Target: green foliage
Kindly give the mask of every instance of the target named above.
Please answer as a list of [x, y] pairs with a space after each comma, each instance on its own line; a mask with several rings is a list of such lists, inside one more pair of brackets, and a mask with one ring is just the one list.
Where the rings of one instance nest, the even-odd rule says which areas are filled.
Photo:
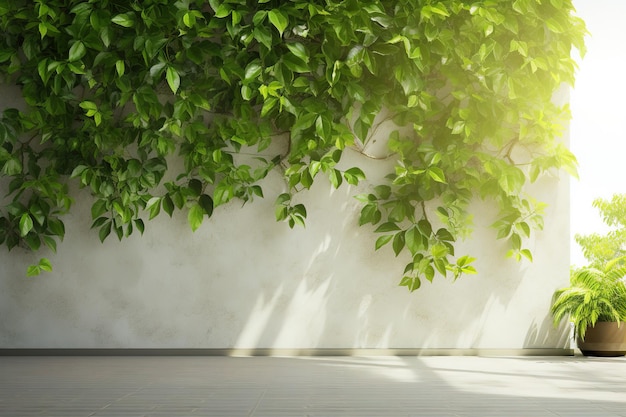
[[[6, 83], [18, 86], [26, 105], [23, 110], [6, 109], [0, 118], [0, 180], [9, 183], [7, 203], [0, 208], [0, 241], [10, 249], [20, 244], [37, 251], [42, 243], [53, 249], [65, 233], [62, 217], [72, 207], [67, 185], [72, 180], [91, 191], [93, 224], [102, 241], [113, 232], [119, 239], [144, 229], [144, 218], [185, 209], [193, 231], [218, 207], [236, 198], [245, 202], [264, 195], [259, 182], [272, 170], [281, 170], [285, 179], [285, 192], [276, 200], [276, 219], [304, 226], [307, 210], [292, 197], [324, 176], [335, 187], [357, 184], [366, 177], [360, 167], [341, 168], [340, 159], [347, 148], [360, 151], [374, 138], [382, 113], [399, 128], [386, 139], [397, 163], [387, 182], [358, 197], [364, 204], [358, 224], [372, 224], [380, 234], [375, 249], [390, 243], [395, 253], [410, 256], [401, 284], [413, 291], [436, 275], [475, 273], [470, 255], [455, 255], [455, 242], [469, 232], [468, 204], [475, 198], [489, 199], [501, 209], [494, 224], [498, 237], [509, 241], [513, 258], [533, 257], [523, 244], [533, 228], [541, 228], [541, 205], [525, 194], [525, 185], [548, 171], [562, 168], [575, 174], [575, 158], [558, 140], [569, 112], [551, 100], [562, 83], [572, 83], [576, 63], [569, 57], [572, 46], [583, 51], [584, 24], [572, 14], [571, 0], [487, 0], [470, 3], [458, 0], [348, 0], [344, 1], [150, 0], [0, 0], [0, 69]], [[172, 162], [173, 157], [182, 159], [182, 169]]]
[[624, 253], [624, 246], [626, 242], [626, 194], [616, 194], [610, 200], [598, 199], [594, 200], [593, 206], [598, 208], [606, 225], [615, 228], [604, 234], [576, 235], [576, 241], [581, 245], [584, 255], [591, 264], [579, 268], [573, 267], [570, 274], [571, 287], [559, 289], [555, 292], [554, 301], [551, 310], [557, 325], [563, 317], [568, 316], [575, 326], [577, 334], [584, 339], [585, 333], [588, 326], [594, 326], [597, 321], [626, 321], [626, 283], [623, 279], [626, 275], [626, 257]]
[[37, 264], [31, 265], [27, 268], [27, 272], [26, 275], [29, 276], [34, 276], [39, 275], [42, 271], [51, 272], [52, 270], [52, 266], [50, 262], [47, 258], [41, 258]]
[[605, 234], [595, 233], [587, 235], [581, 235], [577, 234], [575, 238], [577, 242], [581, 247], [586, 258], [592, 265], [602, 265], [609, 261], [626, 255], [626, 195], [622, 194], [617, 194], [612, 196], [611, 200], [598, 199], [594, 200], [593, 205], [599, 210], [603, 220], [610, 229]]
[[617, 258], [600, 268], [589, 266], [571, 270], [570, 287], [560, 289], [555, 292], [553, 304], [551, 310], [556, 326], [564, 317], [568, 316], [575, 327], [576, 332], [583, 340], [588, 326], [593, 327], [597, 321], [626, 321], [626, 284], [623, 279], [626, 274], [626, 268], [623, 264], [623, 258]]

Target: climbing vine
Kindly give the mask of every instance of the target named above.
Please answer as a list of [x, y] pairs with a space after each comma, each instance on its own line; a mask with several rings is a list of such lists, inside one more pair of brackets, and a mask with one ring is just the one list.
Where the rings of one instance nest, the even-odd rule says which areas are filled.
[[[525, 186], [549, 170], [562, 169], [575, 174], [575, 158], [558, 139], [568, 118], [567, 107], [553, 103], [554, 92], [564, 83], [572, 84], [576, 65], [569, 55], [573, 47], [583, 52], [584, 23], [574, 15], [571, 0], [398, 0], [292, 1], [207, 0], [0, 0], [0, 70], [6, 86], [18, 86], [21, 96], [0, 115], [0, 184], [7, 187], [5, 202], [0, 208], [0, 243], [11, 249], [20, 245], [36, 251], [44, 246], [54, 250], [65, 234], [63, 216], [73, 207], [67, 186], [72, 180], [91, 191], [93, 226], [103, 241], [112, 234], [120, 239], [146, 227], [146, 219], [184, 209], [193, 231], [219, 206], [235, 199], [246, 201], [263, 197], [262, 179], [271, 171], [280, 171], [286, 180], [285, 192], [277, 197], [275, 217], [292, 227], [305, 224], [306, 208], [293, 197], [324, 177], [335, 187], [365, 180], [364, 170], [357, 166], [343, 170], [339, 164], [347, 147], [363, 153], [382, 121], [396, 126], [387, 137], [389, 154], [397, 163], [384, 184], [371, 184], [371, 192], [356, 197], [363, 202], [358, 224], [375, 226], [374, 248], [390, 244], [397, 255], [404, 251], [411, 255], [400, 284], [412, 291], [438, 273], [444, 276], [475, 272], [470, 255], [455, 255], [455, 243], [472, 229], [467, 215], [469, 202], [477, 198], [493, 201], [500, 209], [494, 224], [499, 238], [509, 240], [511, 258], [533, 258], [523, 241], [541, 224], [542, 205], [525, 193]], [[28, 270], [30, 275], [52, 269], [47, 258]]]

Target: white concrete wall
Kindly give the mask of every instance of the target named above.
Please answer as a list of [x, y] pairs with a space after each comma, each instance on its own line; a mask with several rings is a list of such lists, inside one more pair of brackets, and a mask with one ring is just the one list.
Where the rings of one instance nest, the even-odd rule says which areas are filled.
[[[553, 290], [567, 282], [569, 263], [569, 190], [566, 176], [541, 180], [534, 193], [549, 204], [545, 229], [531, 242], [535, 263], [519, 263], [504, 258], [505, 249], [496, 238], [488, 215], [496, 210], [487, 204], [476, 205], [475, 237], [458, 248], [458, 254], [467, 251], [478, 258], [479, 275], [463, 277], [455, 283], [439, 278], [412, 294], [397, 286], [405, 263], [386, 247], [375, 253], [373, 227], [358, 227], [359, 204], [352, 196], [367, 189], [367, 184], [332, 191], [328, 182], [319, 179], [311, 191], [300, 196], [310, 212], [306, 229], [291, 229], [273, 219], [273, 200], [283, 189], [282, 180], [272, 173], [264, 185], [266, 197], [242, 208], [238, 201], [220, 208], [195, 234], [190, 231], [181, 212], [172, 219], [163, 216], [148, 223], [143, 237], [137, 234], [120, 243], [113, 237], [101, 245], [96, 232], [90, 230], [90, 206], [84, 190], [77, 194], [77, 204], [66, 219], [67, 235], [56, 255], [50, 255], [55, 271], [35, 278], [25, 278], [25, 267], [47, 253], [33, 255], [21, 250], [8, 251], [0, 247], [0, 348], [441, 348], [569, 348], [567, 329], [553, 330], [548, 311]], [[366, 159], [368, 176], [375, 181], [387, 172], [390, 163]], [[346, 151], [346, 165], [363, 162], [363, 156]]]

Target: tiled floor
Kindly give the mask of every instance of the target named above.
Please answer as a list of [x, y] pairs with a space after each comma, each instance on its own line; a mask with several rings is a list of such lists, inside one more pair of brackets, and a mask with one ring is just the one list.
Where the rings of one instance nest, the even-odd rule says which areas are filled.
[[618, 417], [626, 417], [626, 358], [586, 358], [578, 357], [384, 357], [246, 358], [211, 357], [0, 357], [0, 416], [55, 416], [59, 417], [212, 416], [234, 417], [367, 416], [392, 417], [399, 416], [518, 417]]

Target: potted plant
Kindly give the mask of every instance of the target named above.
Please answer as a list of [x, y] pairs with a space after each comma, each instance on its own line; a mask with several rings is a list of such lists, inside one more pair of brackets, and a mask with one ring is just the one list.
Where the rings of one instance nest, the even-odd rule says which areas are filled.
[[578, 346], [585, 355], [604, 356], [618, 356], [626, 354], [626, 284], [624, 279], [626, 272], [626, 194], [614, 194], [610, 200], [596, 199], [593, 204], [599, 211], [604, 222], [610, 229], [603, 234], [576, 235], [575, 238], [589, 264], [580, 268], [572, 267], [570, 274], [570, 287], [559, 289], [555, 293], [551, 310], [556, 324], [567, 315], [574, 324]]
[[556, 325], [567, 315], [574, 325], [578, 346], [584, 355], [599, 356], [621, 356], [626, 354], [626, 284], [623, 279], [626, 275], [626, 266], [624, 266], [624, 258], [619, 258], [608, 262], [601, 267], [588, 266], [572, 269], [570, 277], [570, 286], [556, 291], [551, 309]]

